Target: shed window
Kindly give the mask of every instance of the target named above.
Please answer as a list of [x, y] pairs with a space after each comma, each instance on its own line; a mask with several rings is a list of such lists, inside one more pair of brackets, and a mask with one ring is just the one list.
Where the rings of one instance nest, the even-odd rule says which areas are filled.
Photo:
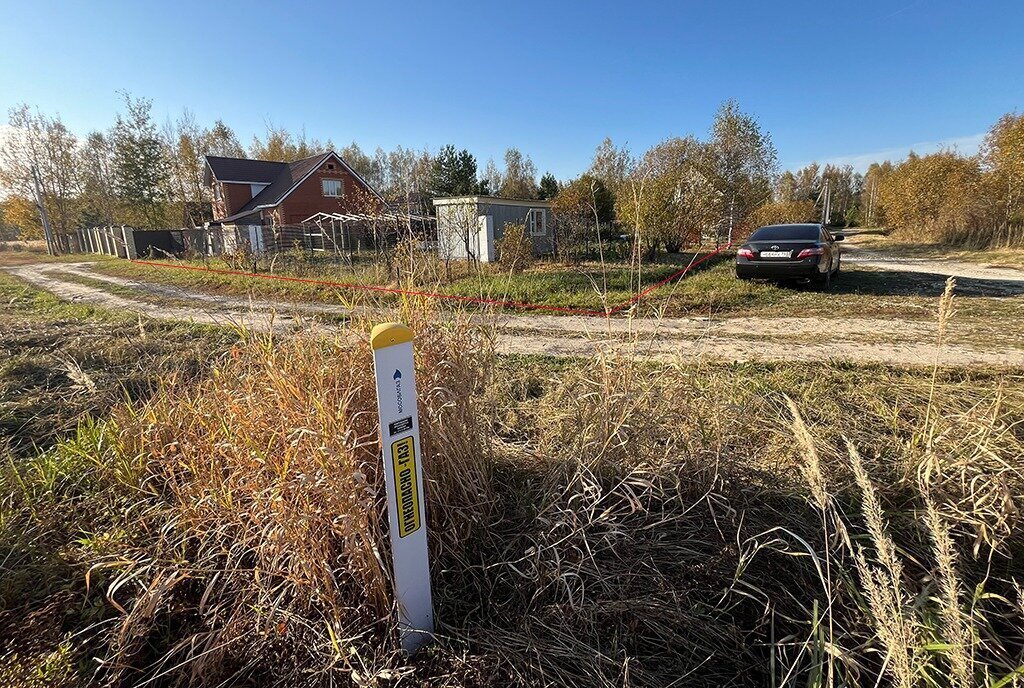
[[546, 214], [544, 209], [530, 209], [527, 224], [530, 236], [544, 236], [546, 233]]
[[323, 196], [328, 197], [341, 197], [343, 194], [343, 182], [339, 179], [323, 179], [322, 184]]

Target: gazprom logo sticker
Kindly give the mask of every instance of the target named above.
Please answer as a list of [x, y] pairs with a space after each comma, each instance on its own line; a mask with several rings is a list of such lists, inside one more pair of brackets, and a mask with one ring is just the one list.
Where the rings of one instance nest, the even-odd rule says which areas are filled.
[[394, 471], [397, 503], [399, 537], [403, 538], [419, 530], [421, 526], [421, 510], [419, 500], [417, 481], [416, 458], [414, 438], [410, 436], [396, 441], [391, 444], [391, 453]]

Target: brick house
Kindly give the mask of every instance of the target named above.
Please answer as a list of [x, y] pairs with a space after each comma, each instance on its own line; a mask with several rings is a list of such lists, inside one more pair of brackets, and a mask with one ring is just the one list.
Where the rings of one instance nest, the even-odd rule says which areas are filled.
[[281, 162], [211, 156], [206, 156], [204, 183], [212, 189], [213, 224], [253, 228], [297, 224], [317, 213], [373, 213], [386, 211], [387, 205], [382, 196], [332, 150], [294, 162]]

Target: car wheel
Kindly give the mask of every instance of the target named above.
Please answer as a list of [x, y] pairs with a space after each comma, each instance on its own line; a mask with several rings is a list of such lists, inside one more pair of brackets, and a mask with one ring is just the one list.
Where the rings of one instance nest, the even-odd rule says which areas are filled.
[[820, 291], [826, 292], [831, 290], [832, 282], [833, 272], [829, 271], [831, 272], [822, 273], [819, 277], [817, 281], [817, 285]]

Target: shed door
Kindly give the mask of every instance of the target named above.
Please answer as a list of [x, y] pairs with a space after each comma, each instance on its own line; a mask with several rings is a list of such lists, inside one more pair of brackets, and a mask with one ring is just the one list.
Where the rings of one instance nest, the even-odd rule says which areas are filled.
[[494, 230], [493, 215], [478, 216], [478, 229], [476, 241], [477, 245], [477, 255], [481, 262], [492, 262], [496, 259], [494, 247]]

